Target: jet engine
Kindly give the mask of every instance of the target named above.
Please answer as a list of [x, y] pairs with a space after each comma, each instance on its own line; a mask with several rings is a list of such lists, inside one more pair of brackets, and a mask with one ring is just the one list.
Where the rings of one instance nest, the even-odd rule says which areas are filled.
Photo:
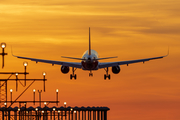
[[61, 66], [61, 72], [65, 74], [67, 74], [69, 71], [69, 66]]
[[120, 70], [120, 66], [114, 66], [112, 67], [112, 71], [114, 74], [118, 74], [119, 73], [121, 69]]

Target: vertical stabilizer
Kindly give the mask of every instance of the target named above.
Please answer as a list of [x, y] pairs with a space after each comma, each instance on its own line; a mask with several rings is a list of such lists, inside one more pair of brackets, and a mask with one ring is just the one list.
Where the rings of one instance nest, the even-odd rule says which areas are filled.
[[91, 45], [90, 32], [90, 26], [89, 28], [89, 55], [91, 55]]

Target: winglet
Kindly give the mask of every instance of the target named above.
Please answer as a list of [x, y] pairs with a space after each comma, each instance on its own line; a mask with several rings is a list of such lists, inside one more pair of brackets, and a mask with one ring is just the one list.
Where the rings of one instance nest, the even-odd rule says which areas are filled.
[[12, 45], [11, 48], [11, 52], [12, 56], [16, 57], [20, 57], [15, 55], [13, 53]]
[[12, 45], [11, 47], [11, 52], [12, 56], [17, 57], [14, 55], [13, 54]]
[[90, 33], [90, 26], [89, 28], [89, 55], [91, 55], [91, 46]]
[[169, 46], [168, 48], [168, 52], [167, 55], [165, 55], [166, 58], [169, 54]]

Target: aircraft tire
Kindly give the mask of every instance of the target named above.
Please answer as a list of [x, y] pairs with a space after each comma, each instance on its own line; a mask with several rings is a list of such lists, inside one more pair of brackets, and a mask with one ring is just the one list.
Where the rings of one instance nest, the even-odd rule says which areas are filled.
[[110, 81], [110, 73], [108, 76], [108, 77]]
[[70, 78], [72, 81], [72, 74], [70, 74]]
[[106, 80], [106, 74], [104, 74], [104, 80]]
[[75, 73], [74, 78], [76, 81], [76, 75]]
[[93, 73], [89, 73], [89, 77], [94, 75], [93, 74]]

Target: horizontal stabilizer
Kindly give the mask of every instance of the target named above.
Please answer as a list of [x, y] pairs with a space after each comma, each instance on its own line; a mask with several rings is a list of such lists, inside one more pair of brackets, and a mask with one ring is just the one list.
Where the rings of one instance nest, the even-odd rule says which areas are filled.
[[79, 58], [72, 57], [60, 56], [63, 58], [74, 59], [79, 60], [83, 60], [85, 59]]
[[96, 60], [102, 60], [106, 59], [117, 58], [117, 56], [113, 56], [115, 57], [111, 57], [99, 58]]
[[[72, 57], [60, 56], [63, 58], [73, 59], [80, 60], [87, 60], [85, 59]], [[103, 58], [93, 59], [94, 60], [102, 60], [106, 59], [117, 58], [117, 56], [113, 57], [107, 57]]]

